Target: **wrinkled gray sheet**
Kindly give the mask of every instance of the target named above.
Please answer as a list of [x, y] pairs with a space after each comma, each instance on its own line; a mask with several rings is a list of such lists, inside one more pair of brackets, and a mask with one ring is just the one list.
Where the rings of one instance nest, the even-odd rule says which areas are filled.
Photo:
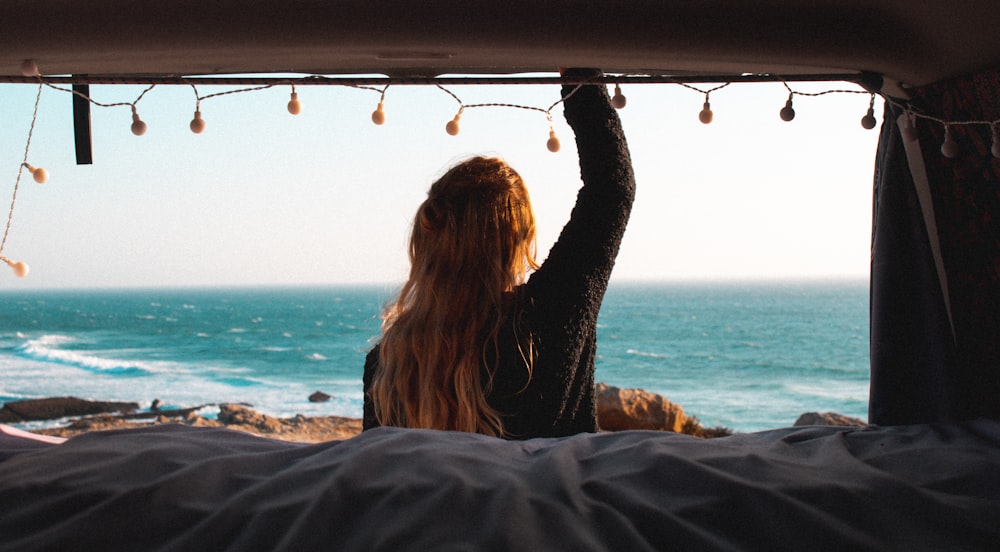
[[511, 442], [470, 434], [382, 428], [345, 441], [310, 445], [279, 442], [232, 431], [168, 425], [83, 435], [61, 444], [18, 448], [10, 435], [0, 440], [7, 459], [0, 461], [0, 550], [576, 550], [995, 550], [1000, 544], [1000, 422], [978, 421], [969, 423], [856, 429], [821, 427], [790, 428], [710, 440], [653, 432], [625, 432]]

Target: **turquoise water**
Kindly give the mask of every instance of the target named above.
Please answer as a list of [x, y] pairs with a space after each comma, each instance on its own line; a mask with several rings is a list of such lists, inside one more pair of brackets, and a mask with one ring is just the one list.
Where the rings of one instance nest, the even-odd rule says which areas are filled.
[[[390, 287], [366, 287], [0, 292], [0, 401], [68, 395], [94, 399], [134, 401], [146, 406], [158, 397], [165, 406], [183, 407], [222, 402], [245, 402], [271, 415], [336, 415], [360, 417], [362, 400], [361, 377], [364, 355], [379, 330], [378, 312], [394, 291]], [[639, 387], [665, 395], [708, 425], [725, 425], [743, 432], [790, 425], [804, 411], [835, 411], [865, 419], [868, 393], [868, 294], [866, 281], [826, 283], [794, 282], [756, 283], [612, 284], [599, 319], [597, 379], [621, 387]], [[335, 397], [327, 403], [310, 403], [306, 397], [318, 389]]]

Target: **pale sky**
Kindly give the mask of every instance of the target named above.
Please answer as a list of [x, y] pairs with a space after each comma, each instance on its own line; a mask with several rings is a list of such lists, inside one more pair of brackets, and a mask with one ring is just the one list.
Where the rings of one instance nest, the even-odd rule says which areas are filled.
[[[460, 106], [449, 94], [430, 86], [390, 86], [385, 97], [386, 124], [376, 127], [369, 118], [380, 96], [372, 91], [336, 86], [298, 86], [302, 114], [288, 114], [289, 86], [208, 98], [200, 103], [207, 130], [197, 136], [188, 129], [196, 98], [190, 86], [157, 86], [138, 103], [138, 112], [149, 128], [143, 137], [132, 135], [129, 107], [92, 108], [94, 165], [75, 165], [70, 93], [44, 88], [28, 161], [49, 171], [49, 182], [39, 186], [24, 172], [4, 256], [29, 263], [32, 272], [22, 280], [0, 264], [0, 289], [399, 283], [407, 274], [406, 245], [411, 218], [431, 182], [453, 163], [475, 154], [501, 155], [526, 178], [538, 220], [542, 258], [566, 221], [580, 184], [575, 147], [560, 104], [552, 112], [562, 149], [558, 154], [547, 151], [548, 123], [543, 112], [494, 107], [465, 109], [460, 135], [452, 137], [443, 130]], [[612, 281], [756, 278], [867, 278], [869, 267], [873, 167], [879, 128], [865, 131], [859, 123], [870, 102], [867, 93], [795, 97], [796, 119], [786, 123], [777, 116], [789, 94], [782, 84], [735, 84], [711, 93], [714, 121], [706, 126], [697, 120], [705, 95], [674, 84], [622, 86], [629, 103], [620, 113], [631, 149], [637, 182], [636, 202]], [[37, 85], [0, 84], [0, 203], [4, 222], [27, 138]], [[504, 103], [547, 108], [559, 99], [559, 86], [449, 86], [465, 104]], [[105, 104], [135, 101], [145, 86], [91, 86], [93, 99]], [[794, 91], [809, 92], [858, 87], [843, 83], [789, 83]], [[197, 90], [202, 96], [235, 88], [202, 86]], [[881, 125], [881, 99], [874, 109]]]

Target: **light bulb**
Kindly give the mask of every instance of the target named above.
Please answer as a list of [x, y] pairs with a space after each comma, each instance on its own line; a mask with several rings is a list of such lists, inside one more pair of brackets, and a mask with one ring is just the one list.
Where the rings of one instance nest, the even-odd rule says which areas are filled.
[[189, 125], [191, 131], [196, 134], [200, 134], [205, 130], [206, 124], [202, 117], [200, 110], [196, 110], [192, 119]]
[[561, 147], [560, 142], [554, 130], [550, 130], [549, 137], [546, 145], [548, 150], [554, 153], [559, 151]]
[[627, 100], [625, 96], [621, 93], [620, 85], [616, 83], [615, 85], [614, 94], [611, 99], [611, 103], [614, 108], [618, 109], [622, 109], [627, 105]]
[[780, 110], [779, 115], [782, 120], [788, 122], [793, 120], [795, 116], [795, 112], [792, 104], [792, 100], [790, 96], [786, 102], [784, 107]]
[[26, 263], [19, 261], [6, 260], [7, 263], [11, 268], [15, 276], [21, 278], [25, 277], [29, 272], [29, 267]]
[[454, 136], [458, 135], [460, 131], [460, 124], [461, 114], [459, 113], [450, 121], [446, 125], [446, 131], [449, 135]]
[[941, 148], [941, 153], [947, 158], [952, 159], [958, 156], [959, 152], [959, 146], [955, 141], [951, 133], [951, 126], [946, 124], [944, 138]]
[[26, 59], [21, 63], [20, 70], [23, 76], [28, 77], [33, 77], [39, 75], [39, 71], [37, 65], [34, 60], [30, 59]]
[[703, 109], [699, 113], [699, 120], [704, 124], [710, 124], [713, 120], [714, 115], [711, 109], [710, 103], [707, 100], [703, 105]]
[[27, 163], [24, 163], [24, 167], [31, 173], [32, 173], [34, 181], [40, 184], [44, 184], [48, 180], [48, 176], [47, 171], [43, 168], [37, 167], [37, 168]]
[[139, 136], [144, 135], [147, 129], [146, 123], [141, 120], [138, 115], [136, 111], [133, 110], [132, 118], [131, 131], [134, 135]]
[[301, 113], [302, 106], [300, 101], [299, 101], [297, 93], [293, 91], [290, 96], [290, 100], [287, 105], [287, 109], [289, 113], [293, 115], [297, 115]]
[[371, 118], [373, 123], [377, 125], [383, 125], [386, 120], [386, 116], [383, 107], [383, 102], [381, 101], [377, 104], [377, 109], [372, 113]]
[[861, 120], [861, 126], [865, 129], [871, 130], [876, 126], [877, 122], [875, 117], [873, 108], [869, 108], [865, 116]]

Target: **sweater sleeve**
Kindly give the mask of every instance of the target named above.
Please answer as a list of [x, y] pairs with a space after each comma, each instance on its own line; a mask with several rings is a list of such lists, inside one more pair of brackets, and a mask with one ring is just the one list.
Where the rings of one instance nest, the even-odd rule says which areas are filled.
[[548, 304], [546, 310], [571, 324], [575, 316], [585, 316], [585, 312], [595, 317], [604, 295], [630, 214], [635, 192], [635, 183], [629, 152], [617, 112], [611, 105], [605, 84], [592, 85], [567, 85], [563, 87], [565, 117], [575, 134], [583, 185], [579, 192], [571, 216], [541, 267], [529, 280], [529, 288], [534, 287], [533, 297]]

